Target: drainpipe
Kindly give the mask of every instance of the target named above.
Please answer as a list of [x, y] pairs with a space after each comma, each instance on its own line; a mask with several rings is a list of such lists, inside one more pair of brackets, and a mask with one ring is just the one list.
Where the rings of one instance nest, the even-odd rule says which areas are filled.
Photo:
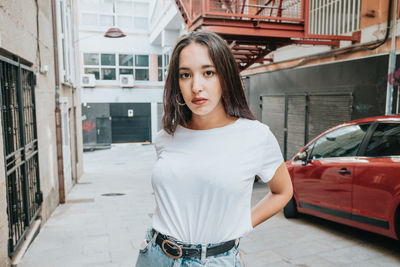
[[58, 50], [58, 39], [56, 13], [56, 0], [51, 0], [52, 15], [53, 37], [54, 66], [55, 74], [55, 112], [56, 134], [56, 138], [57, 160], [58, 173], [59, 191], [59, 201], [61, 204], [65, 203], [64, 173], [63, 158], [63, 145], [62, 134], [61, 121], [60, 98], [60, 84], [59, 73]]
[[[397, 11], [398, 1], [396, 0], [394, 1], [393, 16], [391, 41], [391, 50], [389, 56], [388, 76], [387, 89], [386, 103], [385, 112], [386, 115], [391, 115], [392, 113], [393, 91], [393, 80], [394, 78], [392, 74], [394, 73], [396, 64], [396, 37]], [[399, 98], [399, 96], [396, 97]]]

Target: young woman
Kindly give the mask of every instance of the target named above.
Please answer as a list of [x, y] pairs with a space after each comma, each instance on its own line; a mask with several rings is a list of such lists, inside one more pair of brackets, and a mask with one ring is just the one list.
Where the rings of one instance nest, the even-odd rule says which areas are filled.
[[[283, 208], [292, 195], [292, 185], [277, 142], [268, 127], [255, 119], [248, 107], [237, 65], [230, 50], [225, 41], [215, 34], [207, 32], [194, 32], [181, 37], [178, 41], [172, 54], [167, 78], [165, 83], [163, 128], [156, 137], [155, 145], [158, 159], [153, 169], [152, 182], [156, 203], [156, 209], [153, 216], [152, 229], [147, 230], [147, 237], [140, 250], [136, 267], [216, 266], [243, 266], [238, 251], [239, 239]], [[254, 179], [256, 175], [269, 184], [270, 192], [251, 210], [251, 196]]]

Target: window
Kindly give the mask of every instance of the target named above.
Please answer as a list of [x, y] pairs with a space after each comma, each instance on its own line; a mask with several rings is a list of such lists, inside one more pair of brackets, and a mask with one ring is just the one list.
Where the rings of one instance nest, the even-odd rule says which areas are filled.
[[115, 66], [115, 54], [101, 54], [101, 65], [111, 66]]
[[84, 53], [83, 58], [84, 62], [84, 73], [89, 74], [94, 74], [97, 80], [116, 80], [119, 75], [133, 75], [135, 78], [135, 80], [142, 81], [149, 81], [149, 55], [118, 54], [104, 53]]
[[149, 81], [149, 56], [147, 55], [136, 55], [135, 58], [135, 80]]
[[120, 54], [119, 57], [119, 73], [125, 75], [132, 75], [134, 74], [133, 61], [133, 55], [129, 54]]
[[147, 3], [141, 3], [135, 2], [134, 5], [134, 27], [137, 29], [147, 30], [148, 28], [148, 14], [149, 12]]
[[99, 65], [99, 55], [97, 54], [89, 53], [84, 55], [84, 64], [87, 65]]
[[67, 7], [65, 0], [60, 0], [56, 2], [57, 8], [57, 22], [58, 38], [59, 70], [59, 74], [61, 82], [65, 83], [69, 83], [74, 85], [76, 81], [75, 76], [75, 63], [74, 44], [73, 27], [71, 9], [70, 7]]
[[[99, 62], [99, 54], [95, 53], [86, 53], [88, 54], [84, 54], [84, 65], [86, 66], [84, 69], [84, 73], [89, 74], [94, 74], [96, 79], [99, 80], [100, 78], [100, 69], [95, 67], [96, 66], [100, 65]], [[88, 66], [92, 66], [93, 67], [88, 67]]]
[[107, 28], [112, 27], [119, 27], [124, 31], [132, 31], [136, 29], [141, 30], [148, 30], [148, 3], [138, 2], [131, 0], [116, 0], [112, 1], [108, 0], [81, 0], [81, 18], [82, 26]]
[[95, 75], [95, 79], [98, 80], [100, 79], [100, 73], [98, 68], [85, 68], [84, 70], [85, 74], [93, 74]]
[[122, 66], [133, 66], [133, 55], [125, 54], [120, 54], [119, 57], [119, 65]]
[[116, 80], [116, 63], [115, 54], [109, 54], [103, 53], [105, 54], [91, 53], [84, 53], [84, 73], [89, 74], [94, 74], [97, 80]]
[[168, 67], [169, 63], [169, 54], [166, 54], [162, 55], [158, 55], [158, 81], [163, 81], [165, 80]]
[[343, 157], [356, 156], [359, 147], [370, 125], [371, 124], [362, 124], [360, 125], [356, 125], [346, 126], [333, 131], [323, 136], [316, 141], [311, 153], [310, 159], [329, 158], [334, 157]]
[[371, 137], [371, 138], [366, 149], [365, 155], [368, 156], [378, 157], [385, 156], [400, 156], [400, 123], [380, 123]]

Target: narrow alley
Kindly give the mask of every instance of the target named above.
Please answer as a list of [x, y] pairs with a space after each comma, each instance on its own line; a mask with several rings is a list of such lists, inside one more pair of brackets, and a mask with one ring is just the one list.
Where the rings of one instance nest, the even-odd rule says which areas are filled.
[[[92, 266], [123, 267], [134, 266], [138, 253], [139, 246], [144, 237], [145, 229], [150, 225], [154, 204], [150, 179], [152, 166], [155, 160], [155, 153], [153, 145], [124, 144], [114, 146], [110, 149], [84, 153], [85, 173], [78, 183], [67, 196], [66, 204], [58, 206], [54, 213], [41, 230], [22, 260], [18, 267], [88, 267]], [[241, 241], [240, 247], [247, 267], [280, 266], [398, 266], [400, 256], [397, 242], [388, 238], [309, 216], [303, 216], [298, 219], [286, 220], [281, 212], [271, 219], [258, 227]], [[252, 201], [253, 205], [265, 195], [268, 189], [264, 184], [255, 182]]]

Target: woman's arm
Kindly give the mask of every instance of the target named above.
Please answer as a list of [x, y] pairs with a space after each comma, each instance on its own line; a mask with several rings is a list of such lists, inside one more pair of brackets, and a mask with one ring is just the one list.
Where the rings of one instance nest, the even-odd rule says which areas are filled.
[[274, 215], [281, 210], [292, 197], [293, 191], [291, 180], [285, 163], [282, 163], [278, 168], [275, 173], [272, 179], [268, 183], [270, 191], [253, 209], [251, 214], [253, 227], [255, 227]]

